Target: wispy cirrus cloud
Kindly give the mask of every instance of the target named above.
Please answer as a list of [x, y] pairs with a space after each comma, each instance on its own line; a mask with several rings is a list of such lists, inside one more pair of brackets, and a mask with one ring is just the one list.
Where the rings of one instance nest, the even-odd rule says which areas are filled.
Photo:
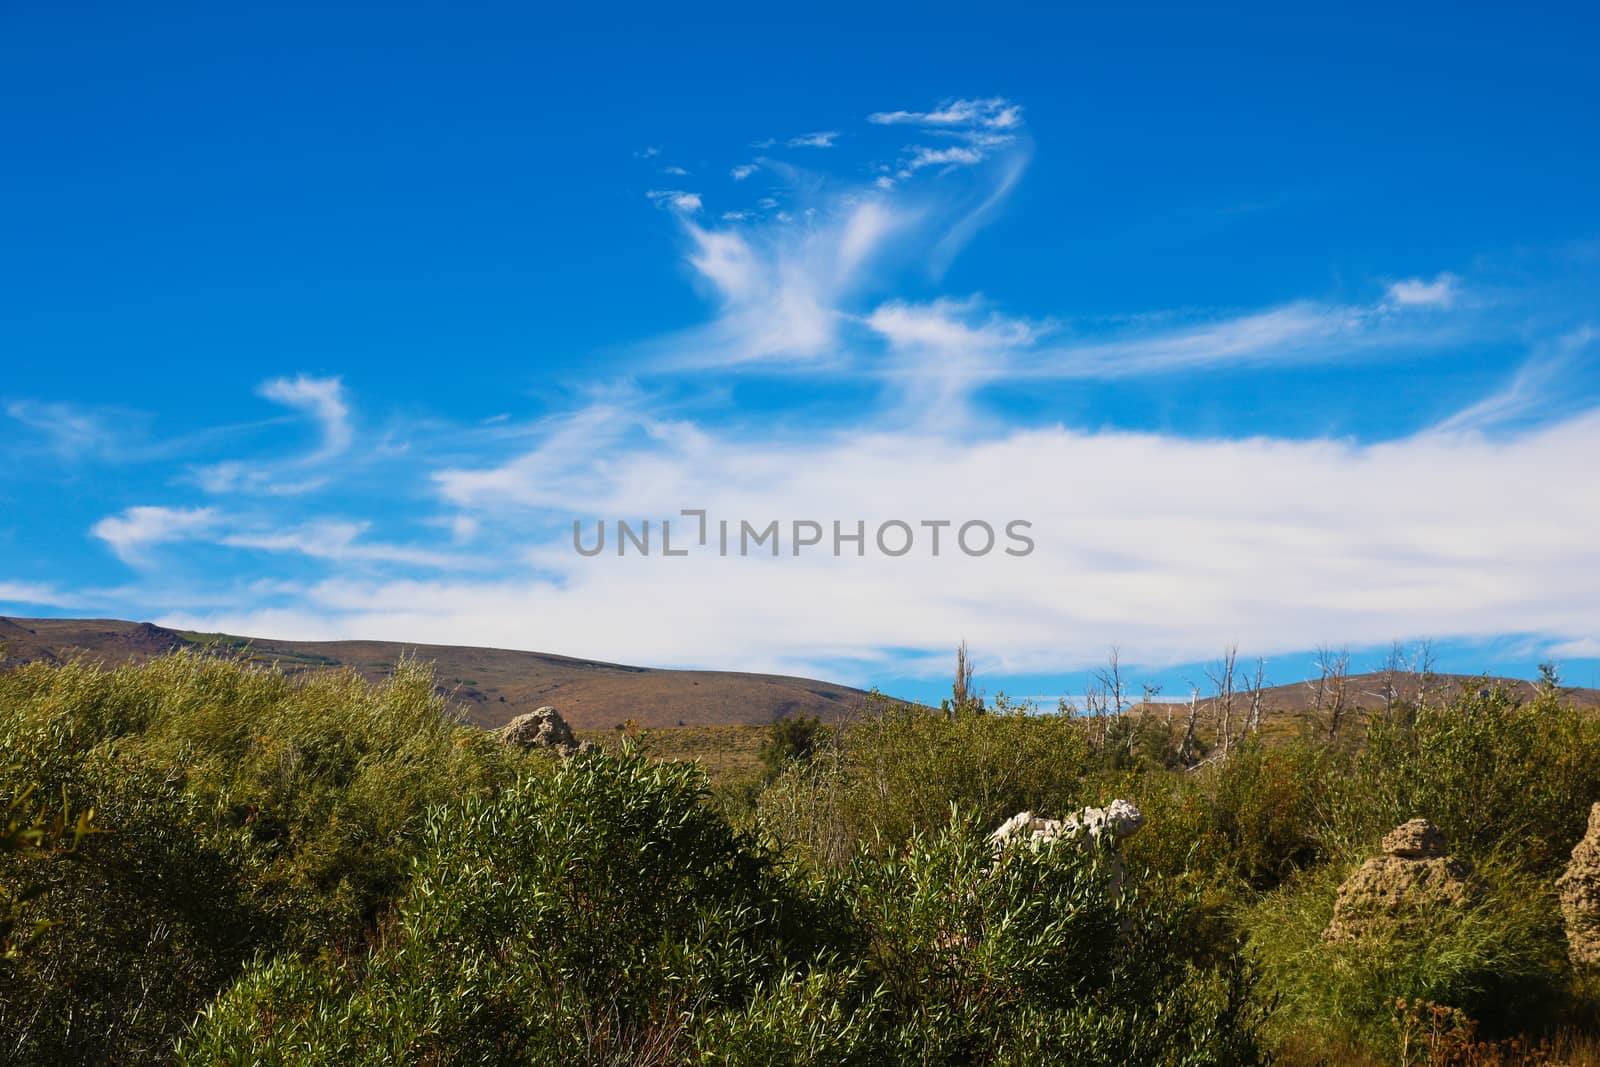
[[222, 547], [301, 555], [309, 558], [344, 563], [393, 563], [432, 568], [455, 568], [469, 564], [465, 557], [424, 547], [370, 541], [365, 538], [372, 524], [366, 521], [321, 519], [285, 526], [263, 518], [233, 515], [214, 507], [190, 508], [140, 505], [97, 520], [89, 532], [109, 546], [122, 561], [141, 568], [154, 564], [150, 551], [164, 545], [203, 543]]
[[1542, 346], [1514, 372], [1505, 387], [1444, 420], [1435, 428], [1440, 432], [1480, 432], [1510, 423], [1548, 408], [1560, 382], [1572, 372], [1577, 364], [1591, 354], [1600, 340], [1600, 330], [1586, 325]]
[[827, 130], [808, 133], [791, 138], [785, 142], [788, 147], [829, 148], [834, 147], [836, 141], [841, 135], [840, 131]]
[[143, 561], [146, 550], [160, 545], [192, 539], [216, 527], [220, 517], [216, 509], [208, 507], [180, 508], [160, 506], [136, 506], [125, 509], [120, 514], [103, 518], [94, 524], [89, 533], [108, 545], [117, 556], [126, 562], [138, 564]]
[[49, 449], [63, 458], [74, 459], [89, 455], [112, 459], [127, 442], [126, 434], [117, 428], [119, 421], [105, 414], [68, 404], [22, 400], [8, 403], [5, 408], [6, 415], [41, 435]]
[[350, 422], [350, 412], [341, 378], [316, 378], [302, 374], [294, 377], [272, 379], [262, 384], [258, 392], [262, 397], [311, 416], [319, 425], [322, 438], [321, 448], [307, 457], [307, 462], [315, 463], [342, 454], [350, 445], [353, 434]]
[[230, 460], [199, 467], [194, 474], [199, 485], [209, 493], [220, 494], [239, 492], [286, 496], [298, 495], [322, 487], [327, 480], [323, 467], [347, 453], [355, 436], [343, 381], [337, 377], [317, 377], [301, 374], [292, 378], [280, 377], [263, 382], [256, 391], [261, 397], [307, 416], [317, 428], [319, 443], [311, 452], [282, 461]]
[[868, 116], [868, 122], [878, 125], [908, 125], [957, 129], [966, 128], [996, 131], [1014, 130], [1022, 126], [1022, 107], [1000, 96], [976, 99], [958, 99], [949, 101], [929, 111], [916, 111], [902, 110], [875, 112]]
[[[911, 124], [913, 116], [934, 116], [926, 123], [944, 134], [971, 134], [970, 142], [910, 150], [900, 163], [868, 169], [868, 178], [840, 178], [767, 158], [733, 167], [729, 175], [738, 184], [762, 169], [771, 180], [753, 202], [720, 210], [715, 223], [692, 218], [704, 203], [697, 197], [691, 210], [681, 210], [686, 262], [717, 302], [716, 318], [705, 326], [655, 343], [651, 348], [666, 355], [664, 366], [849, 365], [853, 358], [844, 337], [871, 311], [871, 295], [906, 270], [942, 270], [1013, 187], [1026, 161], [1026, 149], [1014, 140], [1021, 125], [1020, 109], [999, 100], [959, 101], [931, 112], [905, 112], [872, 119], [879, 125]], [[996, 167], [973, 182], [943, 183], [937, 173], [956, 168], [975, 173], [991, 160]], [[842, 133], [830, 130], [797, 138], [831, 146]], [[670, 205], [671, 192], [650, 195]], [[925, 171], [929, 181], [911, 181]]]
[[0, 604], [40, 607], [73, 608], [86, 602], [81, 595], [63, 592], [53, 585], [31, 581], [0, 580]]
[[423, 548], [362, 540], [373, 525], [369, 522], [326, 520], [304, 524], [293, 528], [230, 533], [220, 537], [217, 543], [225, 546], [276, 553], [294, 553], [315, 559], [339, 562], [395, 563], [428, 568], [453, 568], [467, 565], [463, 557]]

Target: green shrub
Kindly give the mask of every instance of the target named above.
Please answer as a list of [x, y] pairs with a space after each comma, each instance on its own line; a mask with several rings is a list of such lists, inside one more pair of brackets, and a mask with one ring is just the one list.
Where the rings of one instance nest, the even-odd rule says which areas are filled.
[[773, 723], [769, 729], [768, 736], [760, 745], [758, 756], [770, 775], [777, 775], [788, 763], [803, 762], [810, 759], [822, 737], [824, 728], [819, 718], [813, 716], [801, 715], [784, 717]]
[[887, 1044], [883, 1062], [955, 1064], [1000, 1063], [1254, 1062], [1259, 1016], [1248, 1002], [1253, 982], [1237, 953], [1220, 968], [1201, 969], [1175, 950], [1185, 935], [1176, 927], [1182, 903], [1163, 898], [1155, 886], [1148, 904], [1131, 892], [1119, 898], [1111, 889], [1112, 864], [1107, 852], [1086, 852], [1064, 841], [1040, 849], [1013, 847], [996, 859], [979, 821], [957, 817], [936, 835], [916, 836], [901, 855], [862, 854], [849, 877], [858, 920], [866, 930], [869, 972], [882, 983], [883, 993], [876, 1005]]
[[1252, 739], [1237, 748], [1224, 763], [1209, 769], [1216, 827], [1226, 842], [1228, 861], [1233, 873], [1258, 889], [1270, 888], [1294, 871], [1309, 866], [1323, 856], [1333, 779], [1340, 773], [1338, 757], [1326, 749], [1298, 741], [1272, 748]]
[[1588, 808], [1600, 798], [1600, 723], [1595, 716], [1562, 704], [1549, 692], [1521, 704], [1509, 692], [1482, 684], [1468, 685], [1453, 703], [1374, 716], [1346, 792], [1341, 820], [1352, 842], [1369, 840], [1411, 817], [1427, 817], [1439, 826], [1453, 850], [1474, 857], [1509, 851], [1520, 864], [1545, 872], [1558, 870], [1584, 831]]
[[1407, 922], [1356, 943], [1326, 943], [1321, 937], [1330, 919], [1338, 885], [1353, 868], [1336, 863], [1306, 873], [1249, 909], [1243, 918], [1270, 985], [1283, 997], [1276, 1026], [1282, 1031], [1319, 1031], [1331, 1038], [1353, 1039], [1378, 1049], [1388, 1049], [1393, 1035], [1391, 1016], [1396, 999], [1422, 1000], [1457, 1008], [1481, 1023], [1489, 1035], [1535, 1030], [1561, 1016], [1569, 974], [1552, 888], [1542, 880], [1502, 866], [1485, 866], [1486, 894], [1477, 907], [1460, 911], [1421, 909]]
[[[1442, 1003], [1482, 1021], [1485, 1034], [1593, 1014], [1594, 986], [1571, 976], [1550, 884], [1600, 793], [1600, 725], [1547, 694], [1525, 704], [1470, 688], [1454, 705], [1374, 715], [1365, 743], [1246, 742], [1196, 771], [1171, 768], [1157, 716], [1085, 725], [1067, 716], [967, 709], [948, 713], [878, 702], [871, 716], [836, 731], [791, 723], [768, 746], [776, 777], [756, 771], [712, 797], [697, 767], [597, 751], [563, 761], [522, 753], [454, 720], [427, 669], [405, 662], [377, 686], [348, 673], [296, 677], [203, 656], [178, 655], [108, 671], [80, 663], [0, 671], [0, 919], [0, 1060], [10, 1063], [469, 1063], [946, 1064], [1258, 1062], [1263, 1024], [1274, 1008], [1280, 1048], [1392, 1057], [1394, 1001]], [[1337, 884], [1382, 833], [1415, 814], [1432, 818], [1489, 883], [1484, 904], [1459, 914], [1436, 913], [1360, 947], [1322, 943]], [[1148, 825], [1122, 846], [1128, 881], [1121, 898], [1109, 891], [1109, 857], [1066, 845], [994, 855], [984, 834], [1020, 809], [1056, 816], [1119, 796], [1135, 801]]]
[[426, 669], [405, 663], [390, 681], [372, 687], [350, 673], [300, 679], [226, 660], [182, 654], [108, 671], [81, 662], [59, 667], [37, 664], [0, 674], [0, 768], [13, 768], [0, 788], [14, 797], [24, 782], [95, 811], [99, 833], [85, 840], [70, 861], [39, 866], [20, 853], [0, 854], [0, 889], [27, 883], [37, 890], [27, 917], [49, 924], [0, 989], [0, 1041], [14, 1062], [165, 1062], [172, 1040], [257, 951], [360, 952], [374, 921], [405, 882], [426, 809], [439, 800], [491, 787], [520, 760], [478, 731], [462, 729], [447, 712]]
[[844, 863], [861, 843], [890, 849], [945, 825], [952, 804], [991, 827], [1021, 810], [1064, 811], [1078, 793], [1091, 757], [1081, 725], [1063, 714], [1032, 715], [1000, 705], [996, 712], [946, 712], [879, 699], [864, 718], [850, 725], [835, 742], [816, 751], [807, 766], [790, 767], [758, 805], [758, 819], [764, 831], [786, 846], [800, 848], [824, 866]]
[[293, 1062], [297, 1053], [319, 1062], [641, 1062], [676, 1062], [688, 1045], [687, 1029], [698, 1014], [749, 999], [788, 975], [792, 962], [817, 955], [831, 929], [826, 909], [781, 879], [767, 856], [704, 805], [706, 779], [692, 764], [655, 764], [637, 754], [596, 752], [568, 759], [549, 780], [529, 777], [495, 796], [439, 808], [429, 817], [421, 856], [391, 931], [358, 976], [329, 964], [314, 978], [278, 961], [257, 969], [213, 1006], [182, 1050], [185, 1062], [211, 1062], [233, 1049], [254, 1048], [265, 1062]]

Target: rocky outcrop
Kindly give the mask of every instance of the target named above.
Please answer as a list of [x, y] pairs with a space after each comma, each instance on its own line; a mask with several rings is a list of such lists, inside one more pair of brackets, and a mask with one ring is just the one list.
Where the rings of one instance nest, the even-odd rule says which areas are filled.
[[1596, 803], [1590, 811], [1586, 834], [1573, 849], [1569, 863], [1556, 884], [1565, 926], [1571, 960], [1576, 968], [1600, 970], [1600, 803]]
[[525, 749], [543, 749], [565, 756], [594, 748], [593, 742], [578, 742], [570, 727], [553, 706], [544, 706], [513, 719], [497, 731], [497, 735], [504, 743], [516, 745]]
[[1137, 832], [1144, 824], [1144, 816], [1129, 802], [1118, 798], [1105, 808], [1088, 807], [1061, 820], [1044, 818], [1031, 811], [1021, 812], [1006, 821], [989, 836], [989, 841], [998, 849], [1015, 842], [1037, 847], [1059, 839], [1091, 845], [1108, 835], [1113, 842]]
[[1353, 942], [1413, 921], [1430, 909], [1465, 909], [1475, 904], [1482, 893], [1469, 864], [1448, 854], [1445, 839], [1435, 825], [1424, 819], [1412, 819], [1383, 837], [1384, 854], [1367, 860], [1339, 889], [1331, 920], [1323, 936], [1328, 942]]

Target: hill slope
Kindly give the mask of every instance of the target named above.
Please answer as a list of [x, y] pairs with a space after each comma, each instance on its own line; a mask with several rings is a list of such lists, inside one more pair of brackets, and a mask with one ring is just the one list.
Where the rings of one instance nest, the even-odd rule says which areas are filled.
[[852, 715], [867, 695], [861, 690], [813, 679], [734, 672], [650, 669], [525, 651], [371, 641], [302, 642], [255, 639], [220, 634], [180, 633], [150, 624], [113, 620], [24, 619], [0, 617], [0, 663], [36, 660], [59, 661], [78, 654], [110, 664], [142, 660], [180, 648], [209, 648], [295, 671], [351, 667], [370, 680], [386, 678], [403, 655], [435, 663], [441, 690], [461, 704], [469, 721], [490, 728], [543, 705], [555, 705], [576, 729], [607, 729], [629, 718], [647, 728], [766, 723], [788, 715], [807, 714], [834, 721]]
[[[142, 660], [182, 648], [207, 648], [295, 671], [351, 667], [371, 681], [386, 678], [403, 655], [435, 663], [441, 690], [462, 706], [469, 721], [490, 728], [543, 705], [555, 705], [577, 730], [606, 730], [630, 718], [642, 727], [763, 725], [788, 715], [808, 714], [830, 721], [851, 717], [867, 696], [862, 690], [814, 679], [724, 671], [698, 671], [645, 668], [525, 651], [373, 641], [283, 641], [218, 634], [182, 633], [150, 624], [114, 620], [0, 618], [0, 664], [38, 660], [58, 662], [79, 654], [110, 664]], [[1352, 711], [1382, 708], [1390, 684], [1400, 699], [1412, 699], [1418, 686], [1413, 676], [1370, 673], [1345, 678], [1345, 706]], [[1316, 681], [1273, 686], [1263, 690], [1263, 708], [1277, 716], [1309, 713], [1318, 706]], [[1473, 678], [1457, 675], [1434, 675], [1428, 680], [1429, 699], [1448, 699]], [[1600, 689], [1565, 688], [1565, 699], [1581, 706], [1600, 707]], [[1528, 699], [1536, 690], [1532, 682], [1492, 678]], [[1250, 701], [1246, 693], [1235, 696], [1235, 714], [1241, 718]], [[1213, 718], [1211, 698], [1201, 697], [1203, 716]], [[1323, 692], [1323, 707], [1332, 703], [1331, 692]], [[1164, 703], [1162, 713], [1182, 714]]]

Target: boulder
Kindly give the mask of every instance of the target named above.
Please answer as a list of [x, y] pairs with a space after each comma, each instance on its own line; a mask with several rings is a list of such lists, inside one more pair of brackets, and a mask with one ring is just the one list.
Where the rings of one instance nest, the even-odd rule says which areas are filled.
[[502, 742], [528, 749], [546, 749], [564, 756], [593, 748], [593, 742], [578, 742], [569, 726], [554, 706], [544, 706], [513, 719], [496, 732]]
[[1600, 803], [1596, 803], [1590, 810], [1586, 834], [1573, 849], [1569, 863], [1556, 884], [1567, 936], [1570, 957], [1575, 968], [1600, 971]]
[[1448, 855], [1445, 840], [1439, 830], [1426, 819], [1413, 819], [1383, 837], [1384, 854], [1365, 861], [1339, 888], [1331, 920], [1322, 937], [1329, 942], [1361, 941], [1383, 930], [1416, 921], [1426, 910], [1441, 908], [1460, 910], [1473, 906], [1482, 894], [1469, 864]]

